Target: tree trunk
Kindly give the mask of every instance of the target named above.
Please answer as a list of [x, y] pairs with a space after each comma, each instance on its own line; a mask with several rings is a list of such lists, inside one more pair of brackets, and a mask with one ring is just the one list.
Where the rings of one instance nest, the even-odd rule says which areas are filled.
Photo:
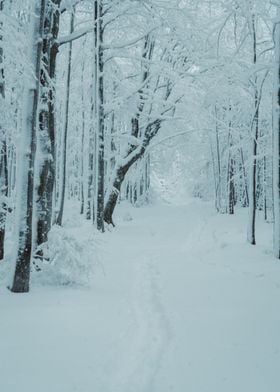
[[[62, 165], [61, 176], [62, 176], [61, 180], [60, 199], [60, 203], [58, 215], [55, 223], [61, 226], [62, 224], [63, 215], [65, 199], [66, 175], [67, 153], [67, 138], [68, 134], [69, 116], [70, 91], [71, 76], [72, 56], [72, 41], [70, 41], [69, 45], [68, 60], [67, 77], [66, 96], [66, 100], [65, 119], [63, 139], [62, 146]], [[71, 16], [70, 29], [70, 35], [74, 30], [74, 20], [75, 16], [74, 9]]]
[[[256, 218], [256, 213], [257, 201], [256, 197], [257, 175], [257, 145], [259, 129], [259, 94], [257, 84], [258, 80], [255, 77], [255, 93], [254, 110], [254, 114], [252, 126], [252, 159], [250, 175], [249, 194], [249, 217], [247, 237], [249, 243], [255, 246], [256, 242], [255, 234]], [[255, 19], [254, 15], [252, 20], [253, 42], [253, 62], [256, 66], [257, 58], [257, 43], [256, 30]]]
[[30, 269], [30, 265], [32, 254], [32, 229], [33, 207], [34, 166], [36, 147], [36, 126], [38, 103], [39, 82], [40, 76], [43, 25], [45, 0], [41, 0], [41, 2], [34, 1], [33, 8], [31, 11], [30, 34], [30, 63], [33, 65], [36, 78], [36, 82], [30, 74], [30, 80], [26, 83], [24, 117], [23, 128], [21, 138], [21, 151], [19, 180], [18, 193], [17, 216], [19, 237], [17, 251], [15, 272], [11, 291], [20, 293], [29, 291]]
[[274, 96], [273, 136], [273, 179], [274, 211], [274, 253], [277, 258], [280, 259], [280, 25], [279, 21], [280, 15], [280, 9], [278, 6], [278, 21], [275, 25], [274, 41], [275, 45], [275, 65]]
[[[96, 100], [92, 93], [91, 95], [90, 116], [90, 123], [88, 131], [87, 149], [86, 174], [86, 219], [89, 220], [95, 221], [95, 209], [96, 203], [94, 195], [96, 190], [94, 186], [95, 179], [96, 175], [96, 168], [94, 162], [94, 152], [96, 152], [96, 140], [97, 136], [94, 128], [95, 110], [95, 102]], [[91, 77], [92, 85], [91, 83], [90, 89], [93, 90], [94, 82], [95, 79], [94, 72], [92, 72]]]
[[119, 194], [120, 194], [121, 187], [127, 173], [131, 166], [143, 156], [145, 152], [146, 148], [143, 146], [138, 152], [134, 154], [132, 152], [131, 157], [124, 165], [118, 166], [115, 174], [111, 192], [106, 203], [103, 216], [106, 223], [115, 226], [112, 218], [114, 210], [116, 206]]
[[[7, 207], [6, 199], [8, 195], [8, 171], [7, 152], [6, 135], [4, 121], [4, 114], [2, 111], [0, 121], [0, 262], [4, 257], [5, 228]], [[0, 21], [0, 107], [4, 109], [5, 91], [5, 82], [4, 65], [3, 42], [3, 37], [1, 33], [2, 25]], [[0, 0], [0, 12], [3, 12], [4, 6], [4, 0]]]
[[40, 152], [38, 156], [39, 165], [40, 169], [39, 174], [39, 182], [37, 190], [37, 245], [39, 246], [47, 241], [49, 231], [51, 227], [52, 218], [53, 196], [55, 177], [55, 88], [54, 90], [55, 79], [56, 61], [58, 50], [57, 36], [58, 38], [60, 12], [59, 8], [61, 0], [47, 0], [45, 7], [44, 28], [42, 54], [42, 66], [40, 78], [41, 87], [40, 90], [41, 98], [39, 116], [38, 149]]
[[215, 104], [215, 123], [216, 121], [215, 128], [216, 147], [217, 161], [217, 183], [215, 193], [215, 203], [217, 211], [220, 212], [221, 210], [221, 185], [222, 181], [221, 168], [220, 146], [218, 122], [218, 118], [217, 107]]
[[[81, 74], [81, 84], [82, 92], [81, 90], [82, 111], [82, 127], [81, 148], [80, 169], [81, 170], [80, 175], [80, 187], [81, 201], [80, 212], [83, 216], [85, 209], [85, 172], [84, 167], [85, 161], [84, 157], [85, 151], [85, 113], [84, 92], [84, 76], [85, 62], [83, 59]], [[83, 44], [83, 50], [85, 46], [85, 40]]]
[[[247, 178], [245, 164], [243, 149], [241, 146], [240, 151], [240, 155], [241, 165], [242, 175], [244, 187], [243, 203], [242, 204], [243, 207], [248, 207], [249, 205], [249, 196], [248, 191]], [[240, 140], [241, 142], [241, 139]]]
[[103, 6], [102, 1], [95, 0], [94, 5], [94, 14], [95, 48], [95, 102], [96, 114], [97, 136], [96, 140], [97, 150], [97, 187], [96, 191], [97, 195], [96, 214], [96, 221], [97, 229], [104, 232], [104, 221], [103, 217], [104, 203], [104, 189], [105, 175], [104, 152], [105, 129], [104, 116], [104, 88], [103, 71], [104, 67], [103, 52]]
[[264, 219], [266, 222], [268, 218], [267, 211], [267, 169], [266, 154], [263, 159], [263, 207], [264, 215]]
[[[128, 153], [124, 160], [126, 163], [122, 165], [118, 165], [115, 174], [110, 193], [103, 212], [103, 218], [106, 223], [114, 225], [112, 217], [124, 179], [130, 167], [143, 156], [151, 140], [158, 132], [161, 126], [161, 121], [156, 119], [153, 123], [146, 125], [142, 145], [137, 148], [133, 146], [130, 148]], [[147, 81], [149, 76], [149, 62], [152, 58], [155, 44], [154, 38], [148, 35], [145, 38], [142, 56], [143, 60], [142, 71], [142, 84], [147, 91], [148, 87]], [[144, 91], [144, 87], [138, 91], [139, 99], [136, 115], [131, 119], [131, 135], [136, 138], [140, 138], [140, 117], [144, 110], [145, 104]], [[167, 83], [167, 91], [165, 99], [167, 99], [170, 93], [169, 90], [169, 83]]]
[[105, 222], [114, 226], [114, 223], [112, 218], [114, 210], [116, 206], [121, 187], [127, 173], [131, 166], [141, 158], [143, 157], [150, 142], [158, 133], [160, 129], [161, 125], [161, 120], [158, 119], [153, 122], [147, 125], [145, 129], [144, 136], [145, 136], [141, 145], [137, 147], [131, 147], [127, 155], [124, 159], [124, 163], [120, 165], [117, 165], [117, 167], [109, 196], [105, 206], [103, 217]]
[[[234, 174], [234, 163], [233, 154], [232, 147], [233, 149], [232, 130], [232, 125], [230, 120], [229, 127], [229, 131], [228, 140], [229, 138], [228, 145], [229, 150], [228, 159], [228, 165], [227, 182], [228, 190], [227, 194], [228, 200], [228, 204], [227, 209], [229, 214], [232, 215], [234, 214], [235, 199], [235, 195]], [[231, 106], [228, 111], [231, 112]]]
[[[7, 146], [5, 138], [5, 133], [3, 136], [4, 139], [1, 144], [0, 159], [0, 187], [1, 191], [0, 218], [0, 261], [4, 259], [4, 250], [5, 236], [5, 232], [6, 216], [8, 208], [7, 202], [8, 192], [8, 169], [7, 150]], [[1, 133], [1, 126], [0, 131]]]

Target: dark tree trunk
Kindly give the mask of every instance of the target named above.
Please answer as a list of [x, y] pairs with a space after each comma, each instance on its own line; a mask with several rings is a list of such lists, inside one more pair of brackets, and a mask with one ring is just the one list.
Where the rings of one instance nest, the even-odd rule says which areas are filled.
[[24, 127], [22, 135], [22, 159], [20, 163], [22, 172], [20, 185], [18, 189], [18, 210], [17, 210], [19, 225], [19, 242], [17, 252], [15, 272], [11, 291], [20, 293], [29, 291], [30, 270], [30, 266], [32, 254], [32, 232], [33, 202], [34, 168], [36, 145], [36, 133], [37, 113], [39, 97], [39, 85], [41, 61], [43, 22], [44, 16], [45, 0], [41, 0], [40, 5], [34, 5], [34, 16], [31, 17], [30, 36], [31, 41], [30, 58], [30, 62], [34, 65], [34, 69], [37, 80], [35, 87], [33, 87], [34, 83], [30, 81], [26, 85], [26, 90], [24, 118]]
[[266, 222], [268, 220], [267, 209], [267, 161], [266, 156], [264, 156], [263, 161], [263, 202], [264, 218]]
[[229, 190], [228, 194], [229, 200], [229, 211], [228, 211], [230, 215], [234, 214], [235, 199], [235, 195], [234, 176], [234, 160], [231, 158], [230, 157], [229, 164], [229, 169], [228, 167], [229, 173], [229, 184], [228, 182]]
[[[259, 132], [259, 101], [260, 99], [257, 85], [258, 81], [257, 76], [255, 79], [255, 87], [254, 114], [252, 126], [252, 133], [253, 138], [252, 147], [252, 162], [250, 184], [249, 212], [248, 235], [248, 242], [253, 245], [257, 244], [256, 243], [255, 231], [256, 221], [257, 196], [256, 192], [257, 188], [257, 147]], [[257, 42], [255, 20], [254, 15], [252, 19], [253, 43], [253, 62], [255, 66], [257, 62]]]
[[158, 119], [151, 123], [146, 126], [145, 132], [145, 136], [142, 145], [139, 147], [133, 147], [132, 146], [125, 159], [125, 164], [117, 167], [111, 191], [105, 206], [103, 217], [105, 222], [114, 226], [114, 224], [112, 216], [117, 203], [118, 197], [120, 193], [121, 187], [127, 173], [133, 164], [143, 157], [150, 142], [158, 133], [160, 129], [161, 125], [161, 120]]
[[[63, 217], [65, 199], [66, 177], [67, 153], [67, 140], [68, 134], [69, 114], [70, 92], [71, 75], [72, 59], [72, 41], [69, 43], [68, 62], [67, 76], [66, 97], [65, 123], [62, 146], [62, 170], [61, 174], [62, 178], [61, 180], [60, 199], [60, 203], [58, 215], [55, 223], [61, 226]], [[71, 16], [70, 35], [74, 30], [74, 9]]]
[[139, 152], [135, 154], [128, 160], [126, 164], [117, 168], [112, 187], [112, 190], [106, 203], [104, 211], [104, 220], [107, 224], [111, 224], [115, 226], [112, 218], [114, 210], [115, 209], [122, 184], [127, 173], [131, 166], [143, 156], [146, 148], [142, 146], [142, 148]]
[[94, 153], [93, 155], [94, 146], [93, 135], [90, 135], [89, 150], [88, 172], [87, 185], [87, 198], [86, 213], [86, 217], [87, 221], [92, 219], [94, 222], [94, 202], [93, 197], [94, 191], [93, 187], [94, 173]]
[[[228, 195], [227, 193], [228, 201], [227, 211], [230, 215], [234, 214], [235, 198], [235, 194], [234, 173], [234, 161], [232, 147], [233, 149], [232, 121], [229, 121], [228, 142], [228, 147], [229, 151], [228, 158], [228, 171], [227, 175]], [[231, 105], [229, 107], [229, 114], [231, 114], [232, 110]]]
[[280, 26], [279, 22], [280, 16], [280, 9], [278, 6], [277, 15], [277, 19], [275, 23], [274, 30], [275, 58], [274, 81], [274, 100], [273, 133], [273, 202], [274, 224], [274, 253], [276, 258], [280, 259]]
[[42, 66], [40, 79], [41, 87], [41, 100], [39, 116], [39, 129], [38, 140], [43, 160], [40, 166], [39, 179], [39, 184], [37, 190], [37, 245], [39, 246], [48, 240], [48, 233], [51, 227], [52, 217], [54, 182], [55, 184], [55, 94], [54, 85], [55, 81], [56, 61], [58, 50], [58, 45], [57, 40], [59, 28], [60, 11], [59, 9], [61, 0], [48, 0], [45, 6], [44, 29], [42, 55]]
[[251, 205], [250, 207], [251, 211], [251, 218], [249, 224], [251, 226], [249, 229], [249, 237], [248, 239], [251, 244], [254, 245], [256, 244], [255, 232], [256, 218], [256, 212], [257, 202], [256, 197], [257, 165], [257, 147], [258, 125], [258, 120], [256, 123], [255, 133], [255, 137], [253, 143], [252, 156], [253, 154], [252, 172], [251, 177], [252, 175], [251, 182], [251, 188], [250, 193], [251, 191], [251, 197], [250, 201]]
[[[112, 217], [115, 209], [122, 184], [127, 173], [131, 166], [141, 158], [143, 157], [147, 147], [152, 139], [158, 132], [161, 126], [161, 120], [156, 120], [152, 123], [147, 125], [144, 132], [144, 140], [141, 148], [137, 154], [137, 147], [132, 146], [129, 151], [126, 158], [125, 157], [126, 164], [117, 167], [111, 191], [105, 206], [103, 214], [103, 218], [106, 223], [114, 225]], [[145, 105], [144, 90], [148, 90], [149, 62], [152, 58], [155, 44], [153, 37], [148, 34], [145, 38], [143, 52], [142, 56], [143, 60], [142, 85], [146, 87], [141, 88], [138, 93], [139, 99], [137, 111], [131, 122], [131, 135], [136, 138], [141, 137], [140, 121]], [[166, 100], [170, 93], [168, 85], [167, 89]]]
[[[5, 228], [6, 220], [6, 214], [7, 210], [6, 199], [8, 195], [8, 172], [7, 151], [5, 125], [2, 123], [4, 115], [1, 115], [0, 122], [0, 196], [1, 200], [0, 207], [0, 262], [4, 257]], [[0, 105], [2, 109], [4, 107], [5, 93], [5, 86], [4, 61], [3, 47], [2, 45], [3, 41], [3, 37], [1, 33], [2, 23], [0, 23]], [[2, 12], [4, 8], [4, 0], [0, 0], [0, 12]]]
[[95, 43], [95, 102], [97, 130], [97, 136], [96, 140], [97, 146], [97, 190], [96, 221], [97, 229], [104, 232], [104, 221], [103, 217], [104, 203], [104, 190], [105, 174], [104, 151], [105, 129], [104, 116], [104, 81], [103, 72], [104, 68], [103, 49], [103, 5], [102, 1], [95, 0], [94, 5], [94, 21]]
[[[5, 134], [3, 142], [2, 140], [2, 145], [0, 153], [0, 180], [1, 198], [2, 200], [0, 206], [0, 261], [4, 259], [4, 253], [5, 233], [6, 215], [8, 210], [8, 206], [6, 200], [8, 196], [8, 167], [7, 150], [7, 146], [5, 138]], [[1, 132], [1, 127], [0, 130]]]

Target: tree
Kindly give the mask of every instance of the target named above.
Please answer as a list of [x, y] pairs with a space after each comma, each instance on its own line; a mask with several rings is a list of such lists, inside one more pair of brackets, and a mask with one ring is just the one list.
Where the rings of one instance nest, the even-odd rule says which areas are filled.
[[[64, 209], [66, 184], [67, 147], [67, 142], [69, 122], [69, 112], [70, 90], [71, 77], [72, 61], [72, 40], [69, 44], [68, 59], [67, 75], [66, 90], [66, 102], [65, 117], [64, 130], [62, 144], [62, 159], [60, 179], [61, 186], [60, 193], [60, 200], [59, 211], [56, 220], [56, 224], [62, 226], [62, 221]], [[75, 11], [74, 8], [71, 15], [70, 30], [71, 35], [74, 31], [74, 23]]]
[[[141, 87], [138, 91], [138, 101], [137, 110], [131, 121], [131, 137], [132, 141], [124, 157], [121, 157], [117, 163], [113, 177], [111, 186], [108, 192], [108, 196], [104, 211], [104, 222], [114, 225], [112, 217], [124, 179], [132, 165], [143, 157], [151, 141], [158, 133], [164, 121], [163, 116], [167, 113], [172, 112], [174, 113], [176, 102], [171, 103], [168, 107], [168, 100], [172, 94], [173, 84], [167, 77], [163, 81], [159, 75], [155, 75], [154, 82], [151, 76], [150, 62], [152, 59], [155, 47], [155, 39], [152, 34], [146, 36], [144, 40], [144, 46], [142, 56], [143, 61]], [[152, 115], [155, 104], [153, 101], [160, 90], [160, 96], [157, 97], [165, 108], [161, 112], [157, 112], [155, 118]], [[162, 56], [162, 61], [170, 62], [164, 50]], [[163, 89], [160, 83], [163, 82]]]
[[32, 254], [32, 229], [33, 207], [34, 166], [36, 149], [36, 137], [37, 111], [39, 104], [39, 82], [41, 74], [41, 58], [45, 0], [38, 2], [33, 0], [30, 12], [30, 30], [29, 34], [30, 44], [29, 61], [33, 68], [31, 73], [29, 69], [26, 76], [27, 80], [25, 88], [25, 106], [23, 114], [23, 127], [21, 135], [21, 151], [20, 164], [21, 170], [18, 189], [17, 217], [18, 221], [18, 240], [15, 271], [13, 281], [11, 288], [12, 292], [20, 293], [29, 291], [30, 269]]
[[[255, 82], [254, 107], [254, 112], [252, 124], [252, 161], [250, 175], [249, 198], [249, 208], [248, 237], [248, 242], [253, 245], [257, 244], [256, 243], [255, 233], [256, 219], [257, 197], [256, 193], [257, 179], [257, 151], [259, 132], [259, 110], [260, 100], [258, 88], [258, 79], [256, 75], [254, 82]], [[257, 40], [256, 23], [255, 16], [253, 13], [251, 26], [252, 30], [253, 54], [253, 64], [256, 65], [257, 63]]]
[[273, 178], [274, 200], [274, 251], [275, 255], [279, 260], [280, 256], [280, 8], [278, 5], [277, 20], [275, 23], [274, 30], [275, 60], [274, 73], [274, 100], [273, 143]]
[[[8, 185], [8, 170], [7, 151], [7, 147], [5, 127], [5, 116], [4, 112], [5, 88], [4, 58], [3, 39], [3, 35], [2, 31], [3, 23], [2, 19], [0, 19], [0, 105], [2, 109], [0, 116], [1, 116], [0, 121], [0, 262], [4, 257], [5, 228], [7, 207]], [[4, 0], [0, 0], [0, 15], [4, 8]]]
[[[59, 44], [58, 43], [58, 38], [60, 14], [60, 6], [61, 0], [47, 0], [44, 5], [44, 23], [42, 53], [42, 64], [40, 74], [40, 103], [38, 116], [39, 122], [37, 137], [38, 139], [38, 147], [36, 157], [36, 167], [39, 168], [38, 179], [36, 182], [37, 224], [37, 245], [39, 246], [46, 242], [48, 237], [48, 233], [51, 227], [52, 220], [53, 198], [53, 194], [55, 182], [55, 128], [56, 124], [55, 119], [55, 86], [56, 64]], [[41, 249], [38, 254], [42, 255]]]
[[96, 221], [97, 229], [104, 232], [104, 219], [103, 215], [104, 205], [104, 196], [105, 192], [104, 187], [105, 177], [104, 154], [105, 130], [104, 107], [104, 63], [103, 36], [104, 32], [103, 25], [103, 0], [94, 0], [94, 65], [95, 69], [94, 76], [94, 88], [96, 125], [97, 129], [96, 144], [96, 152], [97, 160], [96, 164], [97, 168], [97, 178], [96, 191], [97, 195], [96, 212]]

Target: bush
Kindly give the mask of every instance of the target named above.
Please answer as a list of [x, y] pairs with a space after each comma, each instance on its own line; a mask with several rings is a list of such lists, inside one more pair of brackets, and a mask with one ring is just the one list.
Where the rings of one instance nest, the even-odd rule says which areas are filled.
[[60, 286], [71, 285], [88, 285], [92, 277], [97, 258], [97, 252], [93, 236], [93, 229], [85, 228], [87, 229], [80, 228], [80, 230], [74, 229], [66, 229], [59, 226], [53, 226], [49, 234], [48, 242], [42, 246], [44, 259], [36, 258], [33, 263], [33, 269], [32, 280], [44, 285]]

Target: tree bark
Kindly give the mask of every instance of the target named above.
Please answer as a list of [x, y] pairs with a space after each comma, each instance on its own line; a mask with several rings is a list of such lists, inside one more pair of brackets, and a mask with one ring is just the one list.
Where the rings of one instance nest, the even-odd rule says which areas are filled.
[[60, 11], [59, 9], [61, 0], [47, 0], [45, 5], [44, 16], [44, 28], [42, 54], [42, 65], [40, 79], [40, 92], [41, 98], [39, 116], [38, 149], [41, 152], [38, 154], [39, 166], [40, 167], [37, 191], [37, 245], [39, 246], [47, 241], [49, 231], [51, 227], [53, 202], [53, 195], [55, 179], [55, 86], [55, 81], [56, 61], [58, 50], [58, 45], [57, 40], [59, 28]]
[[[143, 157], [147, 147], [149, 145], [150, 141], [158, 132], [161, 126], [161, 120], [156, 120], [152, 123], [147, 125], [144, 129], [144, 134], [141, 136], [141, 129], [140, 125], [141, 115], [143, 113], [145, 105], [144, 88], [146, 93], [148, 89], [149, 67], [149, 62], [152, 58], [154, 50], [155, 44], [154, 38], [149, 35], [145, 36], [144, 45], [142, 56], [143, 60], [142, 69], [142, 88], [138, 91], [139, 99], [136, 115], [131, 120], [131, 135], [136, 138], [142, 138], [142, 145], [139, 147], [132, 146], [129, 150], [127, 155], [124, 160], [126, 163], [122, 165], [117, 165], [117, 166], [111, 190], [103, 212], [103, 218], [106, 223], [114, 225], [112, 216], [117, 203], [122, 184], [128, 171], [133, 164]], [[168, 84], [166, 98], [167, 99], [170, 93], [169, 90], [169, 82]]]
[[[4, 259], [4, 253], [5, 233], [6, 217], [8, 209], [7, 201], [8, 193], [8, 171], [7, 148], [7, 144], [5, 138], [5, 133], [3, 136], [4, 140], [1, 142], [0, 161], [0, 187], [1, 191], [0, 218], [0, 261]], [[1, 125], [0, 127], [0, 133], [1, 131]]]
[[143, 157], [150, 142], [158, 133], [160, 129], [161, 125], [161, 120], [158, 119], [151, 123], [146, 126], [145, 132], [145, 136], [141, 145], [137, 147], [132, 147], [125, 158], [123, 164], [116, 165], [117, 167], [109, 196], [105, 206], [104, 212], [103, 216], [106, 223], [115, 226], [113, 220], [113, 213], [117, 203], [118, 197], [120, 193], [121, 187], [125, 178], [126, 174], [133, 164]]
[[278, 11], [277, 16], [278, 22], [276, 22], [274, 32], [275, 55], [274, 86], [274, 98], [273, 133], [273, 194], [274, 198], [273, 202], [274, 208], [274, 253], [276, 258], [280, 259], [280, 22], [279, 24], [280, 16], [280, 7], [278, 7]]
[[[4, 259], [4, 253], [5, 231], [6, 220], [7, 206], [6, 200], [8, 196], [8, 172], [7, 151], [6, 136], [4, 120], [4, 110], [1, 114], [0, 123], [0, 186], [0, 261]], [[0, 23], [0, 107], [4, 109], [5, 91], [5, 81], [4, 64], [3, 41], [3, 37], [1, 33], [2, 23]], [[3, 12], [4, 8], [4, 0], [0, 0], [0, 12]]]
[[[80, 214], [83, 215], [85, 210], [85, 172], [84, 167], [85, 161], [84, 157], [85, 149], [85, 113], [84, 92], [84, 77], [85, 61], [83, 60], [81, 72], [81, 84], [82, 92], [81, 90], [82, 111], [82, 127], [81, 148], [80, 169], [81, 170], [80, 175], [80, 195], [81, 199]], [[85, 40], [83, 44], [83, 50], [85, 46]]]
[[96, 114], [97, 136], [96, 140], [97, 150], [97, 187], [96, 221], [97, 229], [104, 232], [104, 220], [103, 216], [104, 204], [104, 189], [105, 175], [104, 152], [105, 129], [104, 116], [104, 81], [103, 72], [104, 68], [103, 51], [103, 2], [99, 0], [95, 0], [94, 5], [94, 14], [95, 50], [95, 102]]
[[14, 277], [11, 289], [12, 292], [20, 293], [29, 291], [30, 270], [30, 266], [32, 254], [32, 233], [33, 201], [34, 169], [36, 146], [36, 130], [40, 74], [41, 62], [42, 38], [45, 0], [41, 0], [41, 2], [34, 1], [31, 12], [30, 33], [30, 62], [34, 68], [36, 80], [30, 75], [26, 85], [24, 119], [21, 140], [21, 153], [20, 166], [21, 172], [19, 177], [17, 213], [18, 227], [19, 236]]
[[[230, 120], [229, 127], [229, 133], [228, 137], [229, 139], [228, 146], [229, 150], [228, 163], [228, 176], [227, 174], [228, 180], [228, 213], [231, 215], [235, 214], [234, 213], [235, 199], [235, 194], [234, 173], [234, 162], [232, 149], [233, 145], [232, 134], [232, 125]], [[228, 111], [231, 112], [231, 106]]]
[[115, 226], [113, 220], [112, 216], [117, 203], [118, 197], [120, 193], [121, 187], [127, 173], [131, 166], [143, 156], [145, 152], [146, 148], [143, 146], [138, 153], [132, 155], [130, 159], [123, 165], [119, 165], [117, 169], [115, 174], [111, 192], [106, 203], [103, 216], [106, 223]]
[[[256, 214], [257, 200], [256, 196], [257, 178], [257, 145], [259, 130], [259, 99], [260, 99], [257, 85], [258, 81], [256, 76], [255, 81], [255, 91], [254, 110], [254, 114], [252, 126], [252, 159], [250, 176], [249, 193], [249, 217], [247, 237], [249, 243], [255, 246], [256, 242], [255, 230], [256, 222]], [[257, 44], [256, 29], [255, 18], [253, 14], [252, 20], [253, 42], [253, 62], [255, 66], [257, 62]]]
[[218, 122], [218, 116], [217, 105], [215, 105], [215, 132], [216, 144], [217, 164], [217, 186], [215, 192], [215, 201], [216, 209], [219, 213], [221, 210], [221, 185], [222, 181], [221, 166], [220, 145], [220, 140]]
[[[96, 190], [95, 188], [96, 167], [94, 159], [95, 157], [94, 153], [96, 152], [96, 137], [97, 139], [96, 129], [94, 128], [95, 110], [95, 106], [96, 100], [92, 93], [91, 95], [90, 116], [90, 125], [88, 128], [87, 152], [86, 171], [86, 201], [85, 205], [86, 209], [86, 219], [95, 222], [95, 211], [96, 203], [94, 195]], [[90, 88], [92, 91], [94, 88], [94, 79], [95, 81], [94, 71], [92, 71], [91, 78], [92, 82]]]
[[[72, 41], [70, 41], [69, 45], [68, 60], [67, 77], [66, 96], [66, 100], [65, 119], [63, 139], [62, 146], [62, 167], [61, 176], [62, 176], [61, 180], [60, 199], [60, 203], [58, 215], [55, 223], [61, 226], [63, 217], [65, 199], [66, 177], [67, 153], [67, 139], [68, 135], [69, 115], [70, 91], [71, 76], [72, 60]], [[74, 30], [74, 20], [75, 16], [74, 9], [71, 16], [70, 29], [70, 35]]]

